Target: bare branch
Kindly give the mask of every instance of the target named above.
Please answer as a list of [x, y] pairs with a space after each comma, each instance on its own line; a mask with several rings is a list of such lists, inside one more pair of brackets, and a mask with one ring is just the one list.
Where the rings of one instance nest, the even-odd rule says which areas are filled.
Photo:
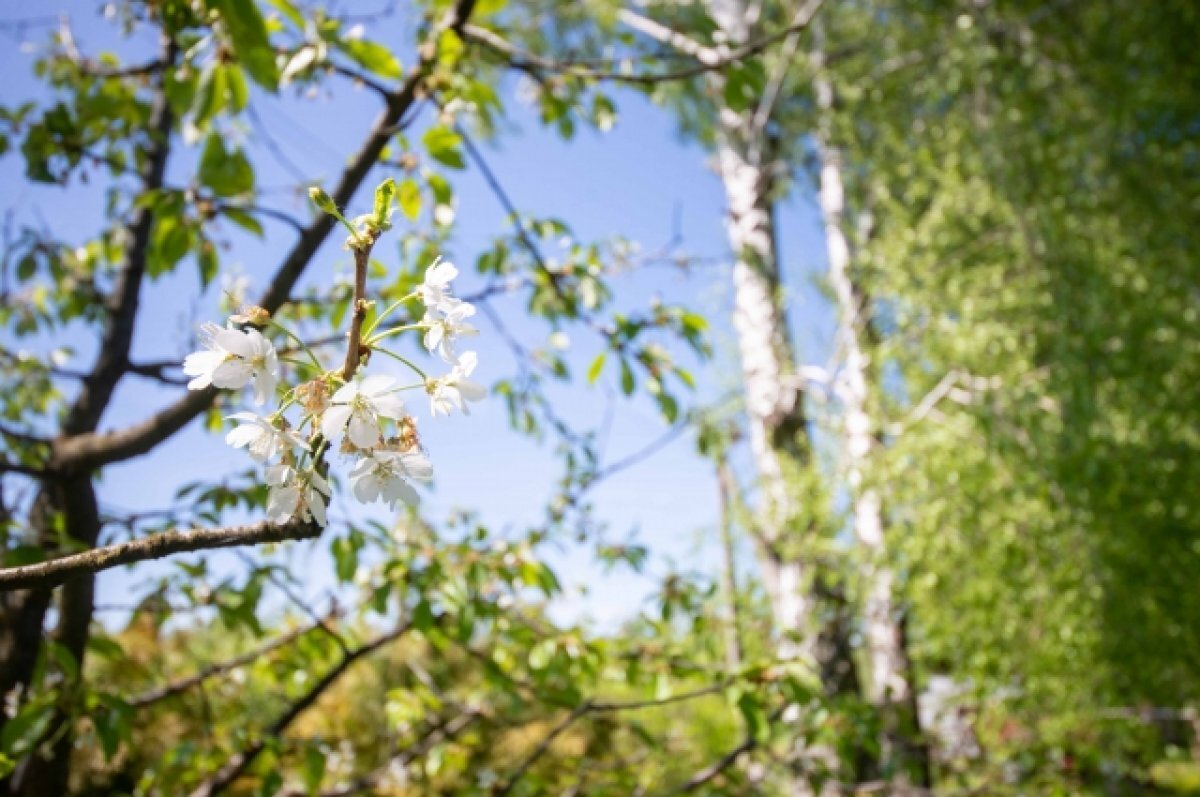
[[738, 761], [741, 757], [755, 748], [757, 744], [753, 736], [748, 736], [743, 742], [730, 750], [714, 763], [694, 775], [687, 781], [671, 792], [673, 794], [691, 793], [710, 782]]
[[294, 702], [245, 748], [231, 757], [215, 772], [191, 791], [191, 797], [212, 797], [223, 792], [244, 773], [264, 750], [269, 739], [282, 735], [296, 719], [315, 703], [355, 662], [405, 634], [412, 627], [407, 622], [396, 628], [343, 654], [335, 665]]
[[[132, 707], [143, 707], [182, 693], [212, 678], [250, 664], [275, 651], [290, 644], [299, 638], [323, 626], [327, 622], [327, 618], [318, 618], [313, 622], [277, 637], [239, 656], [210, 665], [189, 676], [184, 677], [147, 691], [131, 698], [127, 701]], [[336, 617], [339, 612], [336, 608], [330, 612], [330, 618]]]
[[567, 715], [545, 735], [535, 748], [526, 756], [506, 781], [496, 786], [492, 791], [493, 797], [503, 797], [511, 792], [520, 780], [528, 771], [549, 749], [555, 739], [569, 728], [575, 722], [588, 712], [591, 707], [590, 702], [584, 701]]
[[465, 25], [461, 32], [464, 39], [477, 43], [498, 54], [512, 67], [540, 77], [540, 72], [552, 72], [584, 79], [646, 85], [688, 79], [708, 73], [757, 55], [775, 43], [806, 28], [824, 0], [810, 0], [792, 24], [776, 32], [736, 48], [719, 50], [702, 44], [655, 21], [625, 9], [618, 12], [618, 18], [625, 24], [651, 38], [668, 45], [699, 62], [695, 66], [664, 72], [628, 72], [598, 69], [531, 53], [518, 47], [491, 30], [475, 25]]
[[[437, 744], [453, 738], [481, 716], [478, 710], [469, 708], [447, 720], [440, 720], [430, 725], [422, 737], [409, 747], [390, 759], [382, 766], [362, 776], [345, 786], [321, 792], [321, 797], [351, 797], [372, 792], [387, 771], [394, 766], [405, 766], [425, 754]], [[290, 791], [283, 793], [282, 797], [303, 797], [307, 792]]]
[[[139, 305], [141, 288], [146, 272], [154, 214], [151, 207], [137, 208], [128, 229], [128, 243], [124, 252], [124, 262], [108, 301], [109, 319], [99, 344], [99, 354], [92, 370], [83, 381], [81, 389], [62, 424], [62, 430], [65, 435], [93, 432], [112, 397], [117, 384], [127, 367]], [[146, 157], [139, 170], [144, 190], [150, 191], [161, 188], [164, 182], [174, 116], [163, 88], [157, 92], [147, 130], [149, 140], [146, 149]], [[168, 63], [174, 62], [178, 51], [174, 41], [164, 42], [162, 61]]]
[[165, 532], [129, 542], [101, 547], [44, 562], [0, 570], [0, 591], [38, 587], [43, 588], [55, 586], [76, 575], [97, 572], [126, 564], [160, 558], [177, 553], [313, 538], [319, 535], [321, 528], [315, 524], [292, 521], [282, 524], [263, 522], [252, 525]]

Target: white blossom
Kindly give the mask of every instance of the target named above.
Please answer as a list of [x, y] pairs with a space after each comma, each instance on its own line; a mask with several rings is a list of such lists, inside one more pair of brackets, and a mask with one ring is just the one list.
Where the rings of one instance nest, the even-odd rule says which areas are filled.
[[281, 464], [267, 468], [266, 481], [269, 486], [266, 514], [270, 520], [280, 523], [296, 518], [314, 521], [322, 528], [327, 524], [326, 501], [331, 492], [330, 486], [322, 476], [314, 471], [299, 473], [289, 466]]
[[435, 206], [433, 213], [433, 218], [436, 224], [443, 226], [448, 226], [453, 223], [456, 216], [455, 208], [452, 205], [444, 203], [440, 203]]
[[214, 324], [207, 324], [202, 328], [201, 339], [206, 349], [190, 354], [184, 359], [183, 373], [194, 378], [187, 384], [189, 389], [197, 390], [212, 386], [225, 389], [239, 389], [253, 382], [254, 402], [261, 405], [274, 393], [280, 372], [279, 362], [273, 344], [256, 329], [239, 330], [219, 327]]
[[307, 445], [300, 437], [290, 430], [273, 425], [270, 420], [250, 412], [240, 412], [230, 416], [226, 419], [241, 422], [225, 436], [226, 443], [236, 448], [246, 448], [253, 459], [262, 462], [266, 462], [281, 453], [296, 447], [307, 449]]
[[444, 313], [451, 309], [454, 303], [460, 301], [452, 297], [450, 283], [459, 274], [457, 269], [451, 262], [443, 261], [439, 258], [427, 269], [422, 284], [416, 287], [416, 292], [427, 308], [433, 310]]
[[364, 449], [373, 447], [381, 441], [380, 418], [398, 420], [404, 417], [405, 413], [403, 402], [395, 392], [396, 379], [385, 375], [372, 375], [359, 382], [347, 383], [332, 395], [330, 407], [324, 411], [321, 423], [321, 429], [324, 436], [331, 441], [345, 429], [349, 439], [356, 447]]
[[423, 343], [430, 353], [437, 353], [446, 363], [452, 363], [456, 360], [453, 348], [454, 340], [459, 337], [478, 334], [478, 330], [464, 320], [474, 315], [476, 311], [472, 304], [458, 299], [452, 299], [445, 303], [441, 312], [427, 311], [423, 321], [427, 326]]
[[419, 496], [408, 480], [427, 482], [433, 478], [432, 465], [424, 455], [415, 450], [405, 452], [385, 450], [374, 450], [362, 457], [350, 472], [353, 495], [365, 504], [382, 499], [394, 507], [398, 500], [414, 506], [419, 502]]
[[477, 355], [473, 350], [464, 353], [454, 364], [450, 373], [430, 383], [428, 390], [430, 397], [432, 415], [450, 415], [453, 409], [457, 408], [465, 414], [469, 414], [468, 402], [478, 401], [486, 397], [486, 390], [483, 386], [468, 379], [477, 364]]

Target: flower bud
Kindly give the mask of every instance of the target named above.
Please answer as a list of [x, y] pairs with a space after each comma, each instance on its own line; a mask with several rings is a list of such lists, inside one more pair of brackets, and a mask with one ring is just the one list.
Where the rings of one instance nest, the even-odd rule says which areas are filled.
[[312, 186], [309, 190], [309, 196], [312, 202], [323, 212], [336, 216], [339, 212], [332, 198], [328, 193], [318, 186]]
[[272, 315], [266, 309], [255, 305], [246, 305], [239, 308], [237, 312], [230, 316], [229, 320], [236, 324], [243, 324], [255, 326], [265, 326], [269, 321]]

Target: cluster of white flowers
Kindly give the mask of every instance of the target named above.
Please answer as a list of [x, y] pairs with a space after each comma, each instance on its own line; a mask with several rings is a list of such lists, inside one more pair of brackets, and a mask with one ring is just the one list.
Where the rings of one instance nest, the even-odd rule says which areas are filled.
[[[325, 451], [337, 451], [354, 458], [349, 474], [352, 493], [359, 501], [416, 504], [420, 498], [412, 483], [428, 483], [434, 471], [416, 436], [416, 424], [398, 393], [421, 388], [429, 395], [432, 416], [449, 415], [456, 409], [469, 414], [468, 403], [483, 399], [487, 390], [469, 379], [478, 362], [475, 351], [455, 352], [457, 339], [478, 333], [466, 320], [475, 314], [474, 306], [452, 295], [451, 282], [459, 273], [453, 264], [439, 260], [429, 267], [420, 286], [375, 318], [362, 340], [365, 351], [382, 350], [379, 342], [391, 334], [409, 329], [422, 331], [425, 348], [451, 366], [448, 373], [435, 379], [409, 364], [421, 377], [416, 384], [404, 384], [389, 374], [364, 374], [366, 364], [347, 382], [337, 370], [326, 371], [308, 382], [278, 390], [281, 377], [280, 356], [260, 328], [278, 324], [259, 308], [247, 308], [234, 315], [225, 329], [209, 323], [202, 328], [204, 350], [188, 355], [183, 364], [191, 389], [217, 388], [235, 390], [252, 386], [255, 405], [279, 394], [279, 407], [268, 416], [242, 411], [227, 417], [237, 425], [225, 436], [228, 445], [246, 449], [253, 459], [266, 465], [267, 516], [276, 522], [299, 519], [324, 525], [331, 488], [321, 471]], [[420, 323], [393, 327], [371, 334], [391, 311], [410, 299], [424, 304], [424, 315]], [[294, 426], [284, 414], [295, 406], [302, 415]]]
[[225, 329], [210, 323], [201, 327], [201, 340], [206, 350], [187, 355], [183, 365], [184, 374], [194, 378], [188, 383], [189, 389], [203, 389], [211, 385], [223, 389], [240, 389], [253, 382], [254, 402], [262, 406], [274, 393], [280, 377], [280, 365], [274, 346], [255, 328], [240, 330], [230, 327]]

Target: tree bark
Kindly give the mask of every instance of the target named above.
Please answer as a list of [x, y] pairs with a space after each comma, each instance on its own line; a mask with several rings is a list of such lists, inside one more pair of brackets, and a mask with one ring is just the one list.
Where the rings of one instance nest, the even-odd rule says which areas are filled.
[[[119, 381], [127, 369], [153, 224], [152, 210], [138, 207], [131, 220], [123, 265], [107, 303], [108, 321], [100, 340], [96, 363], [84, 381], [64, 420], [59, 439], [95, 431]], [[52, 459], [52, 475], [43, 484], [36, 500], [40, 509], [34, 520], [42, 549], [49, 551], [57, 547], [56, 524], [60, 520], [73, 545], [87, 549], [96, 545], [101, 528], [97, 499], [90, 472], [78, 469], [59, 469]], [[0, 682], [7, 690], [27, 688], [41, 647], [43, 628], [50, 601], [50, 589], [42, 587], [6, 597], [0, 648]], [[55, 641], [73, 658], [78, 673], [82, 673], [94, 603], [94, 574], [87, 573], [65, 580], [61, 593]], [[68, 728], [59, 734], [48, 755], [31, 754], [13, 774], [7, 786], [13, 794], [34, 796], [65, 793], [73, 735]], [[161, 87], [153, 99], [140, 177], [146, 190], [162, 187], [174, 117]], [[174, 62], [177, 50], [172, 40], [163, 41], [164, 63]], [[68, 711], [59, 711], [51, 727], [70, 721]]]
[[819, 45], [811, 55], [817, 69], [813, 87], [821, 117], [818, 134], [819, 164], [818, 195], [825, 235], [830, 282], [834, 293], [839, 320], [837, 338], [843, 355], [835, 389], [843, 407], [842, 446], [852, 507], [852, 527], [862, 555], [862, 619], [870, 673], [864, 685], [866, 699], [879, 708], [882, 725], [880, 764], [898, 794], [929, 785], [929, 763], [920, 742], [915, 696], [901, 619], [894, 601], [894, 575], [888, 562], [882, 501], [879, 492], [864, 479], [875, 437], [869, 406], [870, 361], [864, 339], [869, 339], [871, 330], [867, 295], [852, 273], [852, 251], [845, 231], [846, 209], [840, 154], [832, 145], [829, 124], [834, 102], [832, 85], [823, 71], [823, 53]]
[[[812, 466], [812, 454], [801, 390], [795, 380], [796, 361], [783, 302], [775, 220], [774, 177], [782, 165], [776, 162], [776, 148], [760, 115], [770, 116], [771, 107], [740, 112], [726, 105], [718, 109], [717, 166], [727, 197], [727, 234], [736, 259], [733, 269], [734, 302], [733, 321], [740, 355], [751, 446], [762, 496], [759, 529], [766, 550], [760, 551], [764, 580], [772, 600], [773, 613], [779, 636], [779, 658], [811, 661], [821, 673], [827, 695], [857, 691], [857, 676], [849, 642], [849, 625], [840, 606], [831, 606], [831, 621], [818, 628], [814, 617], [819, 598], [820, 574], [809, 570], [804, 537], [814, 530], [797, 490], [800, 477]], [[752, 34], [754, 19], [743, 0], [709, 0], [710, 13], [732, 47], [746, 42]], [[793, 753], [802, 770], [812, 763], [836, 775], [841, 768], [834, 749], [799, 743]], [[788, 785], [789, 792], [797, 797], [814, 793], [809, 780], [802, 772]], [[716, 96], [723, 96], [720, 74], [711, 79]], [[833, 793], [830, 782], [820, 792]]]

